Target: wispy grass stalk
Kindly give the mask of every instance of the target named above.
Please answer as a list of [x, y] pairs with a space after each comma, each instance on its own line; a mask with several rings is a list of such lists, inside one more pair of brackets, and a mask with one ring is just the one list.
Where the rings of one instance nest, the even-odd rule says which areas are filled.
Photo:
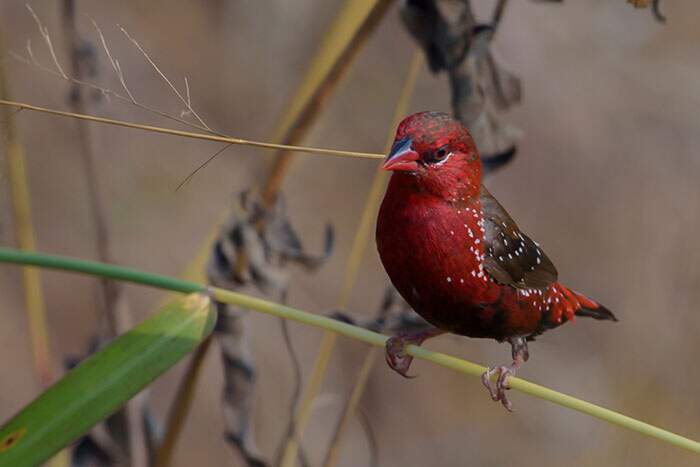
[[53, 115], [122, 127], [194, 139], [255, 147], [266, 149], [292, 151], [320, 155], [343, 157], [351, 157], [369, 159], [382, 159], [384, 155], [377, 153], [360, 152], [280, 144], [256, 141], [232, 137], [193, 132], [149, 125], [141, 124], [120, 120], [47, 108], [22, 102], [0, 99], [0, 106], [6, 106]]

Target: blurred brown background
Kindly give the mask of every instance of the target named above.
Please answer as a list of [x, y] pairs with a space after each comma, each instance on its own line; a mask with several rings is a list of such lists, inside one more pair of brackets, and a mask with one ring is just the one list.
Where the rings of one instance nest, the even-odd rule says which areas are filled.
[[[568, 285], [592, 295], [617, 313], [620, 324], [582, 320], [545, 335], [530, 347], [532, 357], [520, 376], [695, 438], [700, 438], [700, 370], [698, 366], [700, 250], [696, 247], [700, 218], [700, 120], [699, 4], [692, 0], [662, 1], [668, 24], [658, 25], [646, 10], [634, 10], [624, 1], [582, 0], [553, 6], [520, 0], [510, 3], [494, 48], [501, 60], [524, 81], [524, 103], [504, 118], [525, 130], [517, 160], [489, 180], [489, 187], [525, 231], [544, 245]], [[176, 115], [181, 110], [172, 94], [117, 29], [120, 24], [141, 42], [175, 83], [189, 77], [194, 106], [211, 126], [239, 137], [267, 139], [342, 0], [188, 1], [110, 1], [77, 2], [81, 12], [97, 19], [122, 66], [132, 92], [142, 101]], [[698, 465], [692, 454], [536, 399], [513, 393], [514, 415], [491, 402], [479, 381], [419, 361], [415, 366], [421, 377], [407, 382], [379, 363], [361, 404], [377, 433], [380, 466], [617, 466]], [[119, 263], [171, 275], [180, 272], [237, 191], [261, 183], [271, 154], [241, 147], [230, 149], [177, 194], [173, 190], [187, 173], [217, 149], [213, 144], [96, 125], [90, 126], [99, 157], [100, 182], [109, 202], [108, 218]], [[321, 248], [323, 223], [330, 220], [336, 227], [337, 247], [331, 262], [315, 275], [294, 277], [289, 303], [319, 313], [333, 308], [346, 258], [376, 162], [301, 155], [284, 186], [293, 221], [311, 251]], [[95, 251], [73, 121], [23, 111], [17, 119], [27, 151], [39, 250], [91, 258]], [[393, 8], [363, 51], [305, 142], [318, 146], [369, 151], [381, 151], [413, 46]], [[0, 419], [11, 415], [40, 392], [32, 371], [18, 268], [1, 267], [0, 280], [0, 355], [4, 355], [0, 380]], [[271, 455], [283, 431], [292, 376], [277, 319], [250, 314], [259, 374], [256, 414], [258, 443]], [[65, 355], [82, 353], [95, 328], [95, 285], [89, 278], [47, 271], [44, 276], [56, 368]], [[241, 465], [223, 439], [220, 397], [222, 379], [218, 355], [211, 353], [175, 465]], [[318, 465], [366, 347], [343, 339], [327, 376], [304, 443], [312, 465]], [[9, 58], [5, 65], [15, 99], [55, 108], [66, 108], [68, 84]], [[7, 49], [21, 52], [30, 37], [38, 57], [48, 65], [39, 34], [22, 0], [0, 1], [0, 27]], [[492, 342], [445, 336], [427, 345], [486, 365], [507, 361], [510, 349]], [[371, 245], [350, 309], [358, 314], [375, 312], [387, 279]], [[450, 110], [447, 81], [422, 72], [411, 109]], [[356, 419], [343, 445], [341, 466], [359, 466], [368, 463], [366, 440]], [[292, 335], [308, 376], [322, 332], [293, 323]], [[61, 61], [67, 64], [57, 2], [35, 1], [31, 4], [49, 27]], [[95, 111], [114, 118], [170, 125], [128, 105], [104, 101]], [[168, 405], [181, 367], [156, 382], [151, 398], [161, 416]], [[147, 315], [161, 293], [128, 285], [128, 299], [139, 317]], [[0, 233], [3, 245], [14, 244], [5, 175], [1, 174]], [[101, 56], [99, 82], [115, 90], [119, 86]], [[80, 16], [81, 30], [95, 40], [87, 17]], [[492, 2], [474, 1], [478, 11], [486, 11]]]

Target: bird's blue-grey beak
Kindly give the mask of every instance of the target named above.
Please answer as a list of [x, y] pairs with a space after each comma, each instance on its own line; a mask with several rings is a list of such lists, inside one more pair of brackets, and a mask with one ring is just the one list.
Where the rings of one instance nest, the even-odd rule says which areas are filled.
[[397, 171], [414, 171], [419, 167], [417, 162], [420, 158], [419, 154], [413, 149], [411, 138], [404, 138], [395, 141], [389, 154], [385, 160], [382, 168], [386, 170]]

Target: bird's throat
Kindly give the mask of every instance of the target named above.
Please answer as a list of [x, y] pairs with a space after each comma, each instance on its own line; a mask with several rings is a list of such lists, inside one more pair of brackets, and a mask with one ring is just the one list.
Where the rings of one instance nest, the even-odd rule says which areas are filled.
[[465, 202], [471, 199], [478, 199], [480, 192], [480, 184], [471, 180], [466, 177], [453, 174], [443, 173], [437, 178], [427, 171], [418, 172], [396, 172], [392, 176], [388, 190], [391, 190], [402, 193], [407, 197], [418, 194], [434, 196], [448, 202]]

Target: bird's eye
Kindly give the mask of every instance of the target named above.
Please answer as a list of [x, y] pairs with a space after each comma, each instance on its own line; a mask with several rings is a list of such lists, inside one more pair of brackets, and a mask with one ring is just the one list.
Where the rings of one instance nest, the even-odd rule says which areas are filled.
[[443, 160], [448, 156], [449, 152], [447, 146], [442, 146], [433, 153], [431, 162], [439, 162]]

